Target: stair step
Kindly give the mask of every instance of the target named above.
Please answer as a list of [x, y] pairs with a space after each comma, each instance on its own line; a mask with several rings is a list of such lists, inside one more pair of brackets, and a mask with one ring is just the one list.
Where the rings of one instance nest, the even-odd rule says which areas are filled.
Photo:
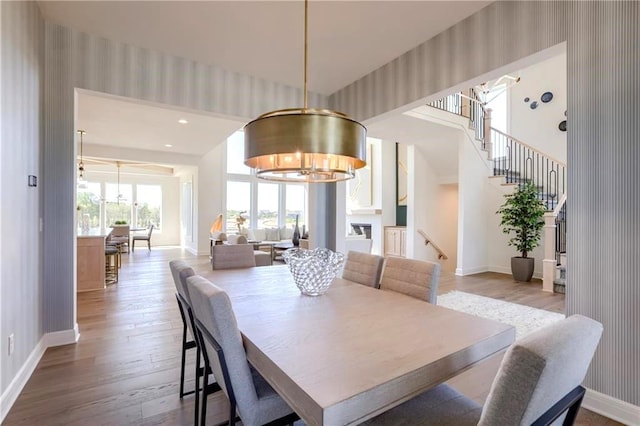
[[565, 284], [558, 284], [554, 282], [554, 292], [557, 293], [565, 294], [566, 293], [566, 289]]

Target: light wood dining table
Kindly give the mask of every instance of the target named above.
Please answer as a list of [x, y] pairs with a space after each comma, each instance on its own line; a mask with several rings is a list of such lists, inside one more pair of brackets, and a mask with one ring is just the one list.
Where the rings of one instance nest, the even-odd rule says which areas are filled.
[[301, 296], [286, 265], [243, 269], [207, 271], [203, 276], [226, 291], [230, 298], [244, 342], [248, 360], [308, 425], [328, 425], [332, 426], [356, 424], [383, 412], [456, 375], [477, 363], [509, 346], [515, 340], [515, 329], [511, 326], [441, 307], [398, 293], [376, 289], [336, 278], [328, 292], [318, 297]]

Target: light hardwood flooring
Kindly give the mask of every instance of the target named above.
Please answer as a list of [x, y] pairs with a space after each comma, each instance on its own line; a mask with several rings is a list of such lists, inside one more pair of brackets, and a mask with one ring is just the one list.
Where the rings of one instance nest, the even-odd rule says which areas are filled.
[[[152, 251], [142, 250], [124, 255], [118, 283], [103, 290], [78, 294], [78, 321], [81, 337], [77, 344], [48, 349], [3, 424], [10, 425], [193, 425], [193, 395], [180, 400], [178, 394], [182, 324], [174, 295], [175, 289], [168, 266], [169, 260], [183, 258], [197, 271], [210, 270], [208, 256], [193, 256], [178, 248], [154, 247]], [[440, 293], [459, 290], [558, 312], [564, 312], [564, 295], [543, 294], [540, 282], [516, 283], [506, 274], [484, 273], [466, 277], [444, 274], [440, 281]], [[451, 380], [451, 384], [479, 402], [483, 403], [500, 360], [497, 356]], [[228, 403], [220, 393], [209, 398], [208, 425], [226, 421]], [[617, 423], [582, 409], [577, 424], [582, 425], [613, 425]], [[194, 359], [191, 355], [187, 368], [187, 377], [193, 377]], [[193, 380], [187, 386], [193, 388]]]

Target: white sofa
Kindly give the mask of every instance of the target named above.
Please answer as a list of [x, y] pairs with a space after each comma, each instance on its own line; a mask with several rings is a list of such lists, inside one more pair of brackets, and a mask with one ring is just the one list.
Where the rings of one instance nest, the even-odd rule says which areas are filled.
[[281, 227], [279, 228], [251, 228], [243, 230], [242, 234], [246, 236], [248, 240], [259, 241], [269, 243], [273, 242], [275, 243], [280, 242], [291, 241], [293, 233], [293, 228]]

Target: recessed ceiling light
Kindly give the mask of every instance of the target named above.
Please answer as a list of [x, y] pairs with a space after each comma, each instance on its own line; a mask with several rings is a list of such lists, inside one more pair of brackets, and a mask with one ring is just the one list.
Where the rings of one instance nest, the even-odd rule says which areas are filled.
[[178, 123], [182, 124], [186, 124], [189, 122], [185, 119], [180, 119], [179, 118]]
[[171, 144], [165, 144], [165, 148], [166, 147], [170, 148], [174, 146]]

